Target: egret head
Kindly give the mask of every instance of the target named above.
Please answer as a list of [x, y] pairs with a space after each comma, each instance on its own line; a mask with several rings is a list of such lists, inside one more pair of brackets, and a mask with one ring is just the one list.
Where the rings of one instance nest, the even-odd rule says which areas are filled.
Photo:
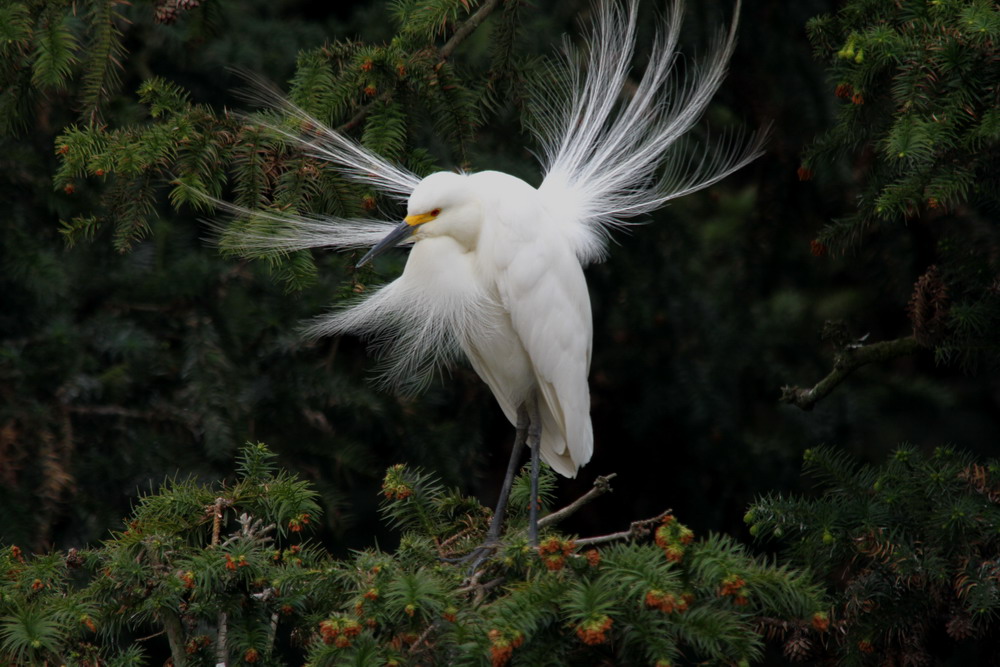
[[409, 197], [406, 217], [394, 230], [368, 252], [357, 265], [359, 267], [396, 245], [412, 237], [417, 240], [437, 236], [451, 236], [470, 249], [474, 248], [479, 231], [481, 216], [478, 200], [470, 189], [468, 176], [452, 172], [437, 172], [426, 177], [418, 184]]

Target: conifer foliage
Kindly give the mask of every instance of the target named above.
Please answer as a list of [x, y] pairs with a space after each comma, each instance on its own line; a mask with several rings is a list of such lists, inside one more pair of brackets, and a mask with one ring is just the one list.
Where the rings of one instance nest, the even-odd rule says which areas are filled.
[[930, 2], [911, 0], [890, 4], [863, 0], [853, 0], [836, 14], [812, 18], [807, 28], [819, 56], [830, 61], [830, 74], [836, 82], [835, 95], [843, 99], [837, 124], [814, 143], [804, 159], [808, 168], [821, 165], [823, 160], [844, 151], [871, 150], [872, 166], [857, 218], [829, 231], [823, 240], [839, 244], [857, 238], [864, 226], [908, 218], [941, 209], [946, 212], [969, 202], [975, 203], [1000, 200], [1000, 185], [995, 177], [1000, 151], [1000, 64], [997, 59], [997, 43], [1000, 38], [1000, 12], [994, 3], [981, 0], [937, 0]]
[[[799, 178], [822, 177], [841, 157], [850, 156], [861, 176], [856, 212], [829, 224], [814, 243], [814, 252], [846, 251], [863, 244], [887, 245], [886, 238], [909, 235], [914, 226], [934, 238], [933, 257], [916, 273], [912, 305], [917, 306], [927, 298], [933, 272], [935, 297], [933, 323], [920, 319], [927, 310], [913, 309], [916, 341], [935, 350], [938, 360], [959, 362], [969, 368], [982, 361], [995, 365], [1000, 358], [997, 249], [1000, 245], [996, 223], [1000, 194], [1000, 10], [991, 0], [904, 0], [892, 3], [869, 0], [850, 0], [836, 13], [812, 18], [807, 27], [817, 55], [827, 63], [833, 92], [841, 101], [836, 123], [806, 150]], [[881, 248], [889, 259], [892, 246]]]
[[401, 465], [388, 469], [383, 485], [383, 516], [403, 532], [395, 553], [370, 547], [339, 561], [305, 538], [319, 513], [315, 493], [307, 483], [276, 467], [273, 453], [260, 443], [243, 448], [236, 477], [224, 484], [169, 479], [154, 493], [142, 496], [126, 526], [96, 548], [31, 556], [15, 545], [0, 550], [0, 660], [18, 664], [141, 665], [167, 649], [174, 667], [223, 664], [400, 665], [562, 665], [607, 660], [622, 664], [668, 665], [690, 660], [743, 665], [762, 656], [764, 627], [779, 622], [812, 628], [813, 636], [824, 632], [821, 592], [808, 575], [753, 557], [730, 538], [711, 534], [699, 539], [670, 513], [663, 514], [653, 537], [624, 533], [615, 540], [576, 540], [547, 528], [537, 549], [526, 545], [526, 511], [516, 515], [494, 560], [470, 577], [468, 562], [454, 558], [480, 543], [489, 524], [489, 511], [428, 475]]
[[[996, 460], [981, 463], [948, 447], [939, 447], [930, 457], [904, 445], [882, 466], [860, 465], [843, 453], [828, 447], [806, 450], [804, 471], [819, 482], [820, 497], [770, 496], [759, 499], [745, 516], [753, 535], [772, 538], [786, 545], [794, 563], [825, 574], [837, 597], [827, 639], [840, 664], [894, 664], [898, 665], [955, 664], [985, 664], [997, 655], [1000, 639], [997, 621], [1000, 605], [1000, 468]], [[804, 649], [798, 657], [816, 656]]]
[[[56, 141], [61, 164], [55, 178], [57, 187], [73, 191], [97, 175], [108, 183], [101, 196], [102, 210], [96, 215], [80, 215], [64, 222], [63, 232], [70, 242], [93, 236], [102, 225], [113, 225], [115, 249], [124, 252], [148, 236], [157, 197], [166, 186], [172, 204], [206, 210], [205, 194], [218, 199], [231, 193], [241, 207], [354, 217], [381, 204], [374, 193], [343, 178], [335, 169], [288, 146], [287, 138], [262, 128], [251, 116], [230, 115], [190, 101], [188, 93], [175, 83], [156, 76], [145, 79], [137, 91], [148, 121], [114, 129], [89, 121], [69, 127]], [[465, 0], [399, 0], [390, 5], [398, 31], [394, 38], [381, 44], [341, 39], [300, 52], [288, 94], [290, 100], [316, 119], [340, 131], [356, 133], [362, 144], [391, 161], [398, 161], [420, 175], [431, 172], [436, 164], [412, 137], [425, 126], [432, 127], [435, 137], [446, 142], [449, 160], [465, 167], [474, 133], [487, 100], [486, 88], [459, 74], [446, 57], [499, 3], [494, 0], [477, 9]], [[269, 254], [280, 274], [297, 288], [311, 281], [315, 268], [308, 252], [287, 258]], [[485, 77], [494, 95], [499, 81], [511, 86], [518, 61], [508, 54], [497, 56]], [[242, 220], [225, 239], [269, 232], [266, 216]], [[111, 76], [111, 69], [104, 73], [89, 70], [83, 75], [85, 98], [99, 104], [98, 88], [88, 82]], [[158, 3], [157, 21], [170, 22], [169, 13], [197, 8], [200, 3]], [[501, 20], [492, 29], [498, 44], [510, 43], [519, 25]], [[463, 32], [455, 30], [465, 20], [470, 28]], [[270, 111], [260, 112], [273, 124]]]

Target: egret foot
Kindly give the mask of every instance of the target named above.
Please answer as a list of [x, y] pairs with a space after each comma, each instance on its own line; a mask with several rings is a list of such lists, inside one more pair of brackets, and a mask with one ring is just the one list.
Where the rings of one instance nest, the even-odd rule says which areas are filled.
[[[515, 439], [495, 511], [488, 530], [484, 543], [466, 555], [457, 559], [442, 559], [447, 561], [460, 563], [471, 561], [469, 574], [472, 575], [483, 562], [502, 545], [500, 538], [506, 508], [513, 482], [519, 466], [521, 448], [529, 438], [529, 425], [537, 420], [537, 403], [534, 398], [530, 401], [534, 419], [529, 418], [528, 402], [523, 403], [518, 407]], [[540, 438], [540, 427], [531, 429], [530, 435], [535, 443], [532, 456], [533, 460], [533, 477], [532, 496], [537, 496], [537, 455]], [[532, 502], [530, 536], [532, 546], [537, 545], [537, 509]]]
[[463, 561], [469, 561], [469, 565], [467, 574], [470, 578], [473, 577], [481, 565], [489, 559], [499, 548], [503, 546], [500, 542], [489, 544], [484, 543], [462, 558]]

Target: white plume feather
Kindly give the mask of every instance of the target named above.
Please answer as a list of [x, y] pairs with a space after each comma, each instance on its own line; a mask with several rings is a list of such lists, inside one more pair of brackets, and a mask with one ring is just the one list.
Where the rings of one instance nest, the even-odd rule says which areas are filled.
[[567, 235], [583, 263], [602, 257], [609, 229], [624, 224], [624, 219], [653, 211], [670, 200], [707, 187], [761, 156], [765, 132], [743, 142], [738, 138], [706, 152], [700, 161], [684, 157], [674, 144], [700, 119], [724, 77], [735, 43], [736, 16], [728, 32], [720, 32], [707, 62], [690, 68], [690, 74], [676, 81], [677, 45], [684, 3], [678, 0], [672, 5], [663, 30], [659, 30], [645, 72], [628, 102], [619, 105], [618, 97], [626, 85], [635, 47], [638, 0], [629, 0], [625, 12], [614, 1], [599, 2], [587, 41], [589, 49], [582, 74], [573, 48], [567, 44], [563, 56], [570, 73], [569, 78], [553, 77], [566, 83], [549, 87], [541, 104], [542, 118], [534, 133], [542, 145], [545, 176], [540, 191], [554, 209], [562, 211]]
[[448, 272], [438, 271], [442, 259], [427, 247], [436, 243], [439, 250], [457, 247], [449, 238], [428, 241], [412, 250], [413, 254], [422, 253], [435, 255], [430, 262], [407, 262], [403, 276], [363, 297], [347, 309], [338, 309], [315, 320], [304, 332], [311, 338], [348, 333], [363, 333], [380, 360], [379, 377], [383, 384], [407, 393], [419, 391], [438, 370], [461, 358], [463, 346], [469, 341], [482, 341], [495, 334], [497, 318], [503, 317], [503, 309], [472, 275], [471, 260], [467, 254], [453, 249]]
[[371, 219], [334, 217], [315, 215], [302, 215], [262, 209], [249, 209], [199, 193], [201, 197], [236, 218], [273, 223], [268, 226], [254, 225], [255, 231], [248, 231], [240, 226], [213, 225], [221, 235], [220, 244], [226, 248], [252, 255], [268, 251], [287, 252], [316, 248], [332, 248], [341, 250], [364, 249], [376, 244], [395, 227], [397, 223]]
[[403, 167], [392, 163], [329, 127], [289, 100], [268, 82], [251, 74], [245, 74], [253, 89], [244, 96], [267, 107], [276, 109], [299, 124], [299, 132], [294, 132], [282, 126], [264, 122], [264, 126], [298, 144], [310, 156], [338, 165], [346, 176], [357, 182], [368, 185], [391, 195], [404, 202], [422, 178]]

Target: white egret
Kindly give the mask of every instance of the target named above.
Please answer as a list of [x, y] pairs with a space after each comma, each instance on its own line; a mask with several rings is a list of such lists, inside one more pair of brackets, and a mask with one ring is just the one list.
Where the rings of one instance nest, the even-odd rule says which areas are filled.
[[[541, 121], [533, 131], [541, 145], [543, 180], [537, 188], [513, 176], [494, 171], [471, 173], [439, 172], [422, 179], [331, 130], [292, 105], [283, 102], [284, 110], [305, 122], [309, 136], [293, 136], [310, 154], [338, 165], [349, 176], [407, 201], [407, 217], [393, 227], [377, 221], [270, 216], [285, 224], [275, 236], [238, 239], [245, 247], [289, 250], [314, 247], [359, 248], [379, 240], [358, 266], [399, 243], [413, 245], [401, 276], [352, 305], [321, 318], [310, 329], [316, 335], [355, 333], [372, 339], [384, 353], [386, 379], [397, 384], [418, 383], [437, 366], [463, 354], [490, 389], [518, 433], [501, 497], [486, 541], [497, 541], [507, 495], [525, 438], [531, 449], [535, 484], [539, 457], [560, 474], [571, 478], [590, 460], [593, 448], [588, 381], [592, 339], [591, 307], [582, 267], [604, 256], [608, 233], [629, 218], [655, 210], [671, 200], [713, 184], [759, 156], [764, 135], [719, 144], [694, 161], [677, 149], [676, 142], [699, 120], [721, 82], [733, 50], [736, 20], [721, 32], [706, 59], [677, 73], [677, 48], [683, 3], [674, 1], [658, 29], [645, 71], [623, 98], [635, 48], [638, 0], [627, 0], [624, 9], [614, 0], [597, 0], [582, 59], [566, 42], [562, 64], [569, 76], [554, 76], [539, 96], [543, 99]], [[536, 540], [536, 517], [532, 506], [531, 539]]]

